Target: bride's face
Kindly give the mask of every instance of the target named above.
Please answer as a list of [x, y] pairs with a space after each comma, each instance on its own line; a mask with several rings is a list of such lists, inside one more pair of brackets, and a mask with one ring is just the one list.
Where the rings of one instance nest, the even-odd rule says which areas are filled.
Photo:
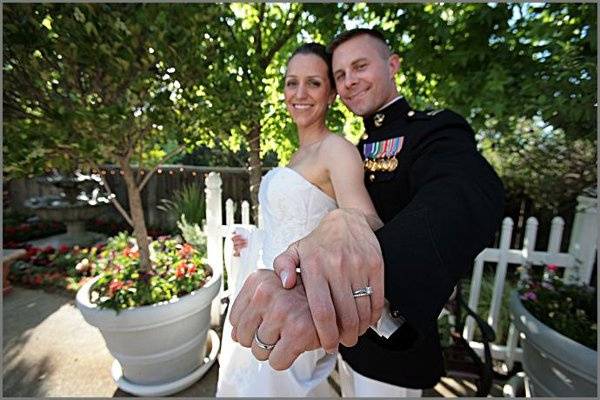
[[330, 103], [335, 97], [335, 92], [332, 88], [328, 76], [328, 67], [324, 60], [313, 54], [297, 54], [289, 61], [285, 81], [285, 87], [284, 92], [286, 105], [289, 113], [298, 127], [308, 126], [321, 123], [324, 123], [327, 110]]

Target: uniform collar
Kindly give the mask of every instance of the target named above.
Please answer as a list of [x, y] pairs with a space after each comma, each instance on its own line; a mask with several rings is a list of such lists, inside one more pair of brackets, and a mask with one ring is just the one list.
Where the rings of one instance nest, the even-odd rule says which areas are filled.
[[405, 120], [409, 117], [408, 113], [412, 110], [405, 98], [401, 96], [386, 105], [371, 115], [363, 118], [363, 122], [367, 133], [371, 133], [374, 131], [384, 127], [392, 122], [400, 120]]

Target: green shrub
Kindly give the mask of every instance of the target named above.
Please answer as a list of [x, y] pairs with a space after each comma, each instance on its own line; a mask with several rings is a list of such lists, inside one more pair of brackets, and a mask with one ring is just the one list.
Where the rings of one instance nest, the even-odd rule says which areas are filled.
[[156, 207], [167, 214], [167, 225], [169, 229], [175, 229], [177, 223], [180, 219], [182, 215], [185, 215], [187, 221], [191, 224], [197, 224], [202, 227], [205, 216], [205, 200], [203, 190], [196, 184], [185, 185], [182, 189], [175, 192], [172, 199], [161, 199], [162, 204]]

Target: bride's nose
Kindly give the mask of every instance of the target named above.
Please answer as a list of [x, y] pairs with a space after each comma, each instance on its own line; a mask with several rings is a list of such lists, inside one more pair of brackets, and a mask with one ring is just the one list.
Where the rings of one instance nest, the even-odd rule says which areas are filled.
[[297, 85], [296, 97], [302, 99], [300, 98], [304, 98], [307, 94], [307, 92], [306, 87], [304, 83], [301, 83]]

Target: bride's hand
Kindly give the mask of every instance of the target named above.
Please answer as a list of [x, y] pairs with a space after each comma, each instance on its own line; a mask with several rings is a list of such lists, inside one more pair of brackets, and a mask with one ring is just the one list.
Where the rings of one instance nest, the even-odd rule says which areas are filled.
[[[339, 341], [346, 346], [354, 346], [361, 335], [380, 318], [384, 305], [384, 275], [383, 260], [379, 243], [365, 217], [361, 212], [351, 209], [337, 209], [328, 214], [314, 231], [304, 238], [293, 244], [274, 261], [274, 268], [286, 288], [292, 288], [296, 283], [296, 267], [300, 266], [301, 274], [314, 324], [317, 330], [320, 342], [326, 351], [331, 352], [336, 351]], [[367, 296], [353, 297], [353, 291], [367, 287], [372, 287], [373, 293]]]
[[[233, 303], [229, 319], [232, 325], [232, 339], [245, 347], [251, 347], [253, 355], [260, 361], [269, 360], [270, 365], [276, 370], [281, 370], [289, 368], [297, 357], [304, 352], [321, 347], [311, 316], [303, 286], [300, 283], [290, 290], [282, 288], [279, 278], [272, 270], [260, 269], [248, 275], [240, 292]], [[271, 350], [262, 349], [256, 342], [255, 335], [265, 344], [274, 346]]]
[[243, 238], [243, 236], [239, 234], [234, 234], [231, 239], [233, 243], [233, 250], [234, 250], [233, 254], [235, 257], [239, 257], [241, 249], [247, 247], [247, 240]]

